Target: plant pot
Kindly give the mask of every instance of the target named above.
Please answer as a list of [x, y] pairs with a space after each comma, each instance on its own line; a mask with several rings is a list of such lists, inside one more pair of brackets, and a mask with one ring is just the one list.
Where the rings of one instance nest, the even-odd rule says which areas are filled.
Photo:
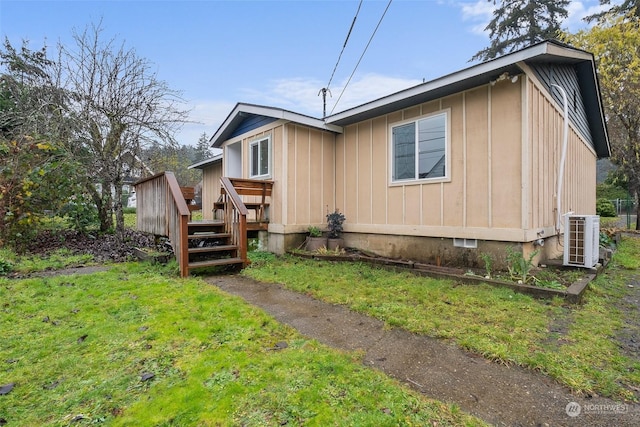
[[306, 250], [311, 252], [316, 251], [321, 248], [327, 246], [327, 238], [325, 237], [308, 237], [306, 246]]
[[327, 243], [327, 249], [336, 251], [339, 248], [344, 248], [344, 239], [342, 238], [328, 238]]

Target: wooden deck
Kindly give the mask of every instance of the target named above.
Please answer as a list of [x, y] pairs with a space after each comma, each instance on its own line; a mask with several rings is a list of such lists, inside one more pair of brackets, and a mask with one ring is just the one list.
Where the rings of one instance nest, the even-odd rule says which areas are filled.
[[266, 231], [268, 227], [268, 210], [272, 191], [273, 181], [262, 181], [222, 177], [220, 181], [221, 185], [221, 199], [212, 208], [221, 214], [221, 219], [193, 221], [193, 212], [201, 208], [191, 203], [195, 196], [192, 187], [179, 187], [174, 175], [170, 171], [146, 178], [136, 183], [137, 201], [137, 230], [168, 237], [180, 267], [180, 274], [184, 277], [188, 276], [190, 269], [215, 266], [245, 267], [249, 262], [247, 255], [247, 232], [252, 231]]
[[[268, 231], [268, 221], [260, 221], [248, 219], [247, 222], [247, 229], [250, 231]], [[219, 219], [213, 220], [190, 220], [189, 225], [199, 226], [197, 225], [223, 225], [225, 220]]]

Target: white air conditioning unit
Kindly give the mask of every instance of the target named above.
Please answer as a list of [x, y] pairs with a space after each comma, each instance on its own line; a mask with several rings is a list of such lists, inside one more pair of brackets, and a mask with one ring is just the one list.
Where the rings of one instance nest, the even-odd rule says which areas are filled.
[[564, 248], [563, 265], [568, 266], [574, 266], [588, 268], [592, 268], [598, 263], [599, 257], [599, 216], [595, 215], [565, 215], [564, 240]]

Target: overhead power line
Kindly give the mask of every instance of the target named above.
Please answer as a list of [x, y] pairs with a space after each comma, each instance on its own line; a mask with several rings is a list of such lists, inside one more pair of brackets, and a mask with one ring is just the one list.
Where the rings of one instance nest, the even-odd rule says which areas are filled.
[[328, 90], [330, 86], [341, 58], [348, 42], [351, 33], [353, 29], [362, 4], [363, 0], [361, 0], [358, 6], [357, 10], [350, 27], [344, 42], [342, 49], [340, 53], [337, 61], [334, 67], [333, 71], [326, 88]]
[[383, 20], [393, 0], [389, 0], [389, 1], [382, 15], [371, 36], [351, 74], [349, 78], [332, 109], [330, 114], [332, 114], [338, 104], [350, 82], [366, 52]]
[[341, 51], [335, 65], [327, 86], [323, 88], [319, 91], [318, 95], [322, 94], [323, 100], [323, 118], [326, 117], [326, 99], [327, 91], [331, 96], [330, 86], [340, 61], [349, 39], [351, 33], [353, 29], [361, 7], [363, 0], [360, 0], [358, 7], [346, 37]]

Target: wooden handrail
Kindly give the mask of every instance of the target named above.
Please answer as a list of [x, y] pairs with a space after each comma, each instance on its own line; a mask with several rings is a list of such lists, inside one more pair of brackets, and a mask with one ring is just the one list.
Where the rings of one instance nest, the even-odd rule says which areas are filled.
[[[242, 199], [247, 209], [252, 209], [256, 211], [256, 221], [263, 222], [266, 220], [265, 213], [268, 205], [267, 198], [272, 196], [273, 181], [267, 180], [258, 180], [238, 178], [227, 178], [236, 191], [239, 196], [252, 196], [257, 197], [261, 200], [257, 201], [251, 200], [247, 201]], [[225, 192], [223, 187], [221, 193]]]
[[138, 181], [135, 185], [137, 195], [136, 199], [137, 203], [137, 230], [159, 235], [168, 236], [179, 264], [181, 277], [186, 277], [188, 273], [188, 223], [190, 212], [174, 174], [167, 171]]
[[247, 215], [248, 211], [232, 182], [228, 177], [222, 177], [220, 180], [223, 189], [225, 193], [229, 196], [231, 201], [236, 209], [238, 209], [239, 213], [243, 215]]
[[228, 177], [221, 177], [220, 180], [222, 188], [222, 196], [226, 198], [224, 206], [225, 206], [224, 222], [225, 226], [225, 232], [231, 234], [231, 242], [238, 246], [238, 257], [242, 259], [244, 266], [248, 265], [247, 246], [247, 217], [248, 211], [244, 203], [240, 197], [234, 186]]

